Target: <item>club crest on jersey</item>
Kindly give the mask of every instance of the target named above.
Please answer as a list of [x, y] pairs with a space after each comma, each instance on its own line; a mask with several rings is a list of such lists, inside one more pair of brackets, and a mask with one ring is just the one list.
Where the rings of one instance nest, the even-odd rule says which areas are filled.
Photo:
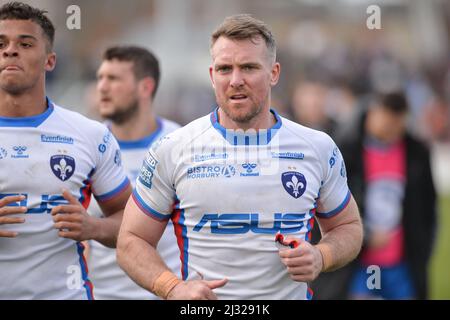
[[282, 174], [281, 178], [284, 189], [293, 197], [297, 199], [298, 198], [302, 196], [306, 189], [306, 187], [307, 183], [305, 178], [301, 173], [290, 171], [292, 172], [286, 172]]
[[50, 160], [50, 164], [52, 171], [55, 175], [58, 178], [63, 181], [70, 179], [70, 178], [73, 174], [75, 170], [75, 159], [69, 156], [65, 155], [53, 155]]

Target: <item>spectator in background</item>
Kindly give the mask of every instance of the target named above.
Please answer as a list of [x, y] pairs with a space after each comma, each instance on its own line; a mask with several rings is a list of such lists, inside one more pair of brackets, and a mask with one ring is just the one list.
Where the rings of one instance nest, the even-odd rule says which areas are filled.
[[328, 134], [332, 135], [338, 123], [328, 116], [325, 108], [326, 104], [328, 89], [327, 87], [317, 82], [304, 81], [297, 84], [294, 90], [292, 98], [292, 111], [295, 121], [305, 126], [328, 133]]
[[[349, 185], [361, 210], [365, 229], [365, 244], [350, 285], [350, 298], [363, 298], [380, 297], [386, 299], [406, 299], [410, 298], [425, 299], [427, 295], [427, 270], [429, 259], [432, 253], [436, 219], [436, 196], [430, 166], [430, 155], [427, 147], [410, 135], [406, 129], [406, 125], [408, 106], [403, 93], [389, 93], [376, 96], [368, 110], [361, 110], [356, 121], [337, 135], [336, 140], [346, 160]], [[369, 265], [376, 265], [381, 267], [381, 289], [370, 290], [367, 286], [368, 275], [366, 271]]]
[[[358, 102], [354, 93], [355, 89], [353, 85], [344, 79], [339, 79], [329, 87], [318, 81], [307, 81], [298, 83], [295, 88], [292, 100], [292, 107], [295, 121], [299, 123], [325, 132], [333, 137], [340, 127], [346, 123], [355, 111], [354, 110], [361, 107], [367, 103], [365, 97], [361, 97]], [[348, 290], [347, 285], [350, 280], [353, 268], [345, 267], [332, 272], [325, 273], [321, 273], [318, 278], [311, 283], [311, 287], [314, 293], [313, 299], [318, 300], [341, 299], [345, 298]], [[319, 243], [321, 239], [321, 232], [319, 224], [315, 223], [312, 230], [312, 235], [311, 242], [314, 244]]]
[[420, 120], [420, 127], [422, 136], [429, 142], [450, 142], [450, 113], [449, 106], [446, 102], [444, 98], [439, 96], [434, 96], [425, 106], [422, 114]]

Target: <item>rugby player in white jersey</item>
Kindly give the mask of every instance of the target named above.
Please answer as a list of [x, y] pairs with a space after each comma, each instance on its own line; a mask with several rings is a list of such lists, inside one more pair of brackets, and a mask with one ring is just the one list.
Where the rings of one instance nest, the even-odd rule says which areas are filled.
[[[97, 73], [97, 87], [98, 109], [101, 116], [107, 120], [107, 124], [113, 134], [118, 141], [122, 155], [122, 163], [131, 182], [135, 181], [151, 144], [170, 132], [180, 127], [176, 123], [156, 116], [153, 109], [153, 101], [159, 85], [160, 73], [159, 63], [155, 56], [145, 48], [133, 46], [121, 46], [110, 48], [105, 51], [102, 62]], [[115, 249], [107, 247], [96, 241], [89, 241], [89, 256], [88, 260], [91, 280], [95, 286], [94, 299], [156, 299], [159, 298], [134, 283], [117, 264]], [[158, 251], [171, 271], [178, 275], [180, 274], [180, 259], [173, 226], [170, 222], [158, 244]], [[90, 214], [101, 218], [102, 214], [94, 200], [88, 210]]]
[[[271, 87], [277, 84], [280, 73], [280, 64], [276, 62], [276, 46], [271, 33], [264, 23], [246, 14], [228, 17], [212, 36], [210, 75], [218, 106], [215, 111], [168, 135], [158, 143], [153, 145], [141, 170], [132, 198], [128, 201], [119, 235], [117, 251], [119, 264], [141, 286], [166, 299], [307, 299], [312, 297], [307, 283], [315, 279], [320, 272], [337, 269], [357, 257], [362, 241], [362, 227], [357, 207], [347, 185], [344, 161], [332, 139], [324, 133], [304, 127], [281, 117], [271, 107]], [[182, 259], [182, 279], [178, 278], [166, 268], [155, 248], [169, 218], [174, 222]], [[323, 235], [321, 242], [313, 247], [309, 242], [314, 217], [318, 219]], [[296, 247], [277, 247], [274, 240], [277, 234], [282, 234], [288, 243], [295, 239], [300, 244]], [[174, 202], [177, 210], [172, 212]]]
[[[125, 204], [132, 190], [130, 183], [120, 163], [120, 151], [117, 143], [106, 126], [55, 105], [45, 94], [45, 73], [55, 68], [56, 56], [52, 50], [54, 35], [54, 27], [43, 11], [22, 3], [14, 2], [0, 7], [0, 259], [0, 299], [92, 299], [92, 284], [88, 278], [86, 262], [83, 255], [84, 247], [81, 241], [93, 239], [111, 247], [115, 246]], [[101, 219], [89, 216], [86, 211], [93, 193], [107, 218]]]

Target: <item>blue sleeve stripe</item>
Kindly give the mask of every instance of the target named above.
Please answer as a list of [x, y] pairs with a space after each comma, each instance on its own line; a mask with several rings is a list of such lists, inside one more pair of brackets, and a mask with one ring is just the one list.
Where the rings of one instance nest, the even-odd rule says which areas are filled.
[[325, 213], [321, 213], [317, 212], [316, 215], [320, 218], [330, 218], [338, 214], [344, 210], [347, 206], [350, 201], [351, 197], [351, 193], [350, 190], [349, 190], [343, 202], [335, 209], [329, 212]]
[[171, 215], [169, 214], [167, 215], [160, 213], [152, 208], [147, 204], [145, 202], [140, 196], [136, 190], [137, 189], [134, 189], [132, 195], [133, 199], [138, 207], [142, 210], [141, 211], [147, 215], [160, 221], [167, 220], [169, 219]]
[[113, 198], [127, 188], [130, 184], [128, 177], [126, 177], [123, 181], [118, 187], [111, 191], [105, 194], [101, 195], [97, 195], [96, 198], [98, 201], [103, 202], [107, 201]]

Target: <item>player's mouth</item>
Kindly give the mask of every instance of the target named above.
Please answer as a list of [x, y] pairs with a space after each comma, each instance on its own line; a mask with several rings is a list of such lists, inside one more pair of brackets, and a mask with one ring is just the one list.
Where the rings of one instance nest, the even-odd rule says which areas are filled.
[[230, 100], [238, 102], [241, 102], [247, 99], [248, 97], [247, 95], [243, 94], [236, 94], [231, 96], [230, 95]]
[[2, 73], [4, 71], [14, 72], [15, 71], [20, 71], [22, 70], [19, 66], [15, 65], [8, 65], [2, 68], [1, 69]]

